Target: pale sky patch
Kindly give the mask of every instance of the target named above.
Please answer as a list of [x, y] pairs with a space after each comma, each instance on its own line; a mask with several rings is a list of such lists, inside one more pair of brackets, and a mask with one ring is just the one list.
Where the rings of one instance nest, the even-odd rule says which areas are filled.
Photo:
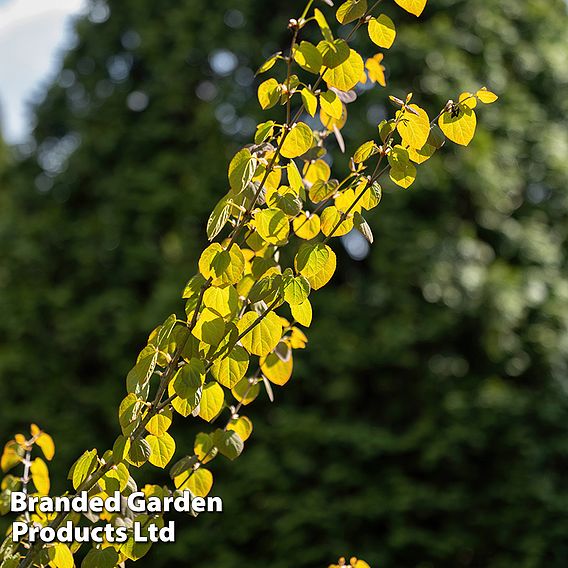
[[85, 4], [85, 0], [0, 0], [0, 112], [3, 136], [7, 142], [16, 143], [24, 141], [30, 130], [29, 109], [29, 102], [40, 96], [48, 80], [55, 73], [59, 66], [63, 50], [70, 38], [71, 15], [78, 13]]

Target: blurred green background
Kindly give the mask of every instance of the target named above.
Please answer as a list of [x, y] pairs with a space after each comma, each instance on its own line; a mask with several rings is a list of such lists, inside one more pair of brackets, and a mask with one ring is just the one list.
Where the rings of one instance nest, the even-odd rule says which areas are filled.
[[[415, 91], [415, 100], [433, 111], [460, 92], [486, 85], [501, 96], [497, 104], [481, 109], [478, 133], [469, 149], [447, 147], [421, 168], [417, 183], [406, 192], [386, 184], [383, 201], [370, 220], [377, 240], [370, 251], [355, 236], [336, 242], [340, 266], [331, 284], [314, 296], [314, 319], [307, 351], [298, 352], [293, 380], [276, 394], [276, 404], [260, 399], [249, 411], [256, 430], [242, 457], [234, 463], [215, 462], [216, 493], [224, 498], [225, 513], [178, 520], [178, 543], [156, 547], [138, 566], [206, 565], [218, 568], [279, 568], [324, 566], [341, 554], [358, 554], [375, 568], [452, 567], [568, 567], [568, 289], [566, 251], [568, 231], [568, 16], [564, 0], [432, 0], [419, 21], [389, 2], [383, 8], [400, 27], [396, 44], [386, 57], [389, 87], [366, 90], [350, 108], [350, 122], [344, 132], [349, 151], [376, 134], [376, 123], [393, 111], [385, 96]], [[3, 441], [33, 420], [55, 436], [58, 451], [52, 467], [55, 491], [64, 491], [67, 468], [85, 448], [106, 449], [117, 433], [116, 409], [124, 391], [124, 378], [148, 332], [174, 310], [182, 314], [181, 289], [195, 270], [209, 210], [226, 190], [226, 164], [239, 145], [249, 141], [259, 114], [253, 74], [264, 58], [287, 44], [286, 20], [300, 14], [303, 2], [193, 0], [92, 2], [89, 15], [76, 22], [77, 41], [35, 113], [34, 141], [17, 148], [0, 148], [0, 433]], [[177, 421], [178, 453], [191, 449], [195, 423]], [[361, 32], [356, 45], [368, 55], [376, 51]], [[141, 479], [165, 482], [163, 473], [146, 470]]]

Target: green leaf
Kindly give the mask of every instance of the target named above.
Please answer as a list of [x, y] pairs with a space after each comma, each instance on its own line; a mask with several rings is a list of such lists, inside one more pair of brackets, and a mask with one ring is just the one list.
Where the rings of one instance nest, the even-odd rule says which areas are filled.
[[130, 435], [134, 430], [140, 421], [141, 413], [144, 407], [142, 403], [134, 393], [129, 393], [122, 401], [119, 407], [119, 421], [123, 434], [126, 436]]
[[212, 435], [207, 434], [203, 433], [197, 433], [194, 443], [194, 452], [200, 462], [203, 464], [207, 463], [213, 459], [217, 455], [218, 451], [214, 444]]
[[320, 29], [325, 40], [329, 41], [333, 41], [333, 35], [330, 28], [328, 23], [323, 13], [317, 8], [314, 11], [314, 17]]
[[81, 564], [81, 568], [115, 568], [119, 561], [119, 556], [116, 550], [111, 547], [106, 547], [108, 548], [100, 549], [92, 548], [85, 557]]
[[77, 490], [82, 483], [97, 469], [98, 464], [97, 453], [96, 449], [84, 452], [71, 468], [68, 477], [72, 481], [73, 487]]
[[289, 234], [289, 221], [287, 215], [279, 209], [273, 208], [263, 209], [257, 212], [254, 217], [256, 229], [260, 236], [268, 243], [278, 245], [286, 244]]
[[307, 41], [302, 41], [296, 48], [294, 52], [294, 59], [301, 68], [307, 71], [315, 74], [319, 74], [323, 63], [322, 55], [314, 45]]
[[231, 390], [231, 392], [238, 401], [244, 405], [248, 405], [256, 399], [260, 391], [260, 387], [258, 383], [252, 384], [250, 383], [248, 378], [242, 378]]
[[127, 455], [127, 461], [136, 467], [139, 467], [148, 461], [152, 451], [150, 445], [147, 440], [143, 439], [136, 439], [131, 441], [131, 445]]
[[336, 264], [336, 256], [330, 247], [322, 243], [306, 243], [301, 246], [294, 260], [295, 267], [297, 271], [308, 279], [312, 288], [316, 290], [324, 286], [331, 278], [335, 272]]
[[286, 158], [295, 158], [300, 156], [309, 150], [313, 143], [313, 136], [312, 131], [309, 126], [302, 122], [299, 122], [293, 126], [282, 144], [281, 151], [281, 155]]
[[295, 277], [285, 277], [283, 282], [284, 290], [284, 298], [291, 306], [300, 304], [306, 300], [310, 292], [310, 286], [309, 281], [302, 275]]
[[176, 374], [168, 387], [168, 396], [177, 395], [172, 401], [172, 405], [177, 412], [186, 418], [199, 404], [201, 399], [203, 383], [205, 378], [205, 370], [203, 362], [199, 359], [193, 357], [189, 362], [176, 372]]
[[355, 87], [363, 75], [364, 71], [364, 64], [360, 55], [351, 48], [348, 59], [339, 65], [326, 71], [323, 77], [328, 85], [342, 91], [348, 91]]
[[233, 192], [237, 194], [244, 190], [253, 178], [257, 165], [257, 160], [251, 153], [249, 149], [245, 148], [236, 153], [229, 165], [228, 176], [230, 186]]
[[224, 196], [217, 204], [210, 215], [207, 222], [206, 231], [209, 241], [213, 240], [225, 226], [230, 217], [231, 209], [231, 203], [228, 196]]
[[244, 442], [236, 431], [230, 430], [225, 431], [218, 429], [213, 434], [213, 442], [218, 449], [220, 453], [229, 459], [232, 460], [236, 459], [242, 452], [244, 448]]
[[377, 45], [385, 49], [390, 48], [394, 42], [396, 35], [396, 29], [393, 20], [384, 14], [380, 14], [378, 18], [371, 18], [368, 25], [368, 31], [370, 39]]
[[[279, 316], [272, 312], [269, 312], [249, 331], [241, 338], [241, 342], [244, 348], [251, 354], [262, 356], [266, 355], [274, 349], [282, 337], [282, 321]], [[244, 331], [257, 322], [261, 316], [253, 312], [246, 312], [239, 321], [237, 325], [239, 333], [244, 333]]]
[[277, 52], [267, 59], [258, 70], [256, 74], [261, 74], [269, 70], [273, 67], [280, 57], [282, 52]]
[[324, 65], [329, 68], [333, 68], [337, 67], [348, 60], [350, 55], [350, 51], [349, 44], [343, 39], [330, 40], [332, 41], [324, 40], [318, 44], [317, 49], [321, 54]]
[[364, 16], [367, 10], [367, 0], [347, 0], [337, 9], [336, 15], [338, 22], [342, 24], [348, 24]]
[[174, 455], [176, 445], [174, 440], [166, 431], [159, 436], [151, 435], [146, 436], [146, 440], [150, 446], [151, 450], [151, 454], [149, 458], [150, 463], [155, 466], [164, 469]]
[[199, 416], [209, 422], [217, 416], [223, 407], [224, 399], [224, 392], [222, 387], [216, 382], [209, 382], [204, 387], [200, 403]]
[[143, 394], [146, 390], [147, 384], [154, 372], [158, 357], [158, 350], [152, 350], [152, 352], [138, 361], [128, 374], [126, 380], [127, 392], [132, 393], [145, 398]]
[[274, 127], [276, 123], [271, 120], [262, 123], [258, 125], [256, 130], [255, 137], [255, 143], [260, 144], [272, 137], [274, 131]]
[[270, 78], [259, 85], [258, 92], [257, 94], [260, 105], [263, 110], [268, 109], [276, 105], [279, 101], [281, 93], [281, 89], [280, 85], [276, 79]]
[[215, 360], [211, 368], [211, 374], [220, 384], [228, 388], [233, 388], [245, 375], [249, 366], [249, 356], [245, 349], [240, 345], [236, 345], [224, 358]]
[[378, 148], [375, 142], [371, 140], [364, 143], [357, 149], [353, 157], [353, 159], [356, 164], [365, 162], [367, 159], [378, 152]]

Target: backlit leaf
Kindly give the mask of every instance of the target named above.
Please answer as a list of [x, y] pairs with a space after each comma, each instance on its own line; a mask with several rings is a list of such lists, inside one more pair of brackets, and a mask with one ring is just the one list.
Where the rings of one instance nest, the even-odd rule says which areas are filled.
[[[280, 317], [270, 311], [263, 319], [241, 338], [241, 342], [244, 348], [251, 354], [262, 356], [266, 355], [273, 350], [279, 341], [282, 335], [282, 323]], [[246, 312], [237, 325], [240, 334], [242, 333], [256, 322], [261, 317], [254, 312]]]
[[370, 39], [377, 45], [382, 48], [387, 49], [391, 47], [396, 37], [396, 31], [394, 23], [391, 18], [384, 14], [380, 14], [377, 18], [371, 18], [368, 25], [368, 31]]
[[148, 442], [151, 448], [151, 454], [149, 458], [150, 463], [162, 469], [170, 462], [174, 454], [176, 445], [174, 440], [166, 431], [159, 436], [151, 435], [146, 436], [146, 441]]
[[309, 126], [302, 122], [299, 122], [292, 127], [281, 147], [281, 155], [286, 158], [293, 158], [298, 157], [305, 153], [312, 145], [313, 141], [313, 136], [312, 131]]
[[199, 416], [209, 422], [219, 414], [223, 406], [224, 400], [224, 392], [222, 387], [216, 382], [209, 382], [204, 386], [200, 404]]
[[410, 13], [416, 16], [420, 16], [423, 11], [426, 4], [427, 0], [395, 0], [395, 2], [405, 10]]
[[351, 48], [348, 59], [336, 67], [327, 70], [324, 75], [324, 79], [329, 86], [334, 87], [342, 91], [349, 91], [358, 83], [364, 71], [364, 65], [361, 56]]
[[306, 243], [301, 246], [295, 257], [294, 263], [297, 271], [308, 279], [312, 288], [316, 290], [324, 286], [331, 278], [335, 272], [336, 264], [336, 255], [330, 247], [322, 243], [316, 243], [310, 244]]

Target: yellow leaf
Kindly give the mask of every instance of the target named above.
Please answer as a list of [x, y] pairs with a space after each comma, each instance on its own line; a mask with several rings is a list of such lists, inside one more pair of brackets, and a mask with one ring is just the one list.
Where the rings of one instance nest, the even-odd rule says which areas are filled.
[[276, 105], [280, 99], [281, 89], [280, 85], [276, 79], [272, 78], [260, 84], [258, 88], [258, 99], [262, 109], [265, 110], [270, 108]]
[[47, 460], [50, 461], [54, 458], [55, 448], [54, 442], [51, 436], [44, 432], [42, 432], [36, 440], [36, 444], [41, 448], [44, 455]]
[[224, 392], [222, 387], [216, 382], [209, 382], [204, 386], [200, 404], [199, 416], [209, 422], [219, 414], [223, 406], [224, 400]]
[[327, 91], [320, 95], [320, 102], [322, 110], [327, 114], [332, 117], [336, 119], [341, 119], [343, 112], [343, 104], [335, 92], [331, 91]]
[[292, 316], [298, 323], [306, 327], [310, 327], [312, 320], [312, 308], [311, 304], [307, 298], [303, 303], [296, 305], [291, 306], [291, 310]]
[[459, 95], [459, 103], [471, 109], [474, 109], [477, 105], [477, 100], [476, 96], [469, 92], [464, 92]]
[[371, 140], [364, 143], [357, 149], [353, 157], [354, 163], [361, 163], [365, 161], [370, 157], [378, 152], [378, 148], [374, 141]]
[[304, 88], [301, 92], [302, 102], [303, 100], [304, 107], [310, 116], [314, 117], [317, 110], [317, 105], [318, 103], [317, 98], [308, 88]]
[[289, 221], [287, 215], [279, 209], [272, 208], [264, 209], [257, 212], [254, 217], [256, 230], [263, 239], [270, 244], [281, 245], [286, 243], [289, 235]]
[[260, 359], [260, 367], [265, 377], [273, 383], [281, 386], [287, 383], [292, 375], [293, 367], [293, 359], [291, 355], [288, 358], [288, 360], [284, 361], [275, 353], [271, 353]]
[[370, 210], [377, 206], [380, 202], [382, 197], [382, 189], [380, 185], [376, 182], [369, 186], [367, 180], [363, 180], [357, 187], [355, 191], [358, 196], [362, 190], [366, 187], [365, 192], [359, 201], [359, 203], [363, 209]]
[[382, 13], [378, 18], [371, 18], [369, 22], [368, 29], [369, 37], [374, 43], [380, 47], [387, 49], [391, 47], [396, 37], [396, 31], [394, 23], [391, 18]]
[[386, 86], [385, 73], [385, 68], [381, 63], [384, 57], [382, 53], [379, 53], [374, 56], [366, 60], [365, 67], [369, 75], [369, 79], [374, 83], [378, 83], [380, 85], [384, 87]]
[[7, 472], [12, 468], [20, 463], [23, 455], [23, 450], [19, 446], [14, 440], [10, 440], [10, 441], [6, 443], [0, 462], [1, 468], [3, 472]]
[[230, 321], [236, 314], [238, 310], [238, 295], [236, 289], [231, 285], [221, 287], [215, 286], [210, 287], [203, 293], [203, 305], [223, 318]]
[[443, 113], [438, 120], [439, 127], [448, 139], [458, 144], [466, 146], [470, 143], [474, 135], [476, 127], [476, 116], [474, 111], [470, 108], [462, 104], [457, 104], [452, 111]]
[[203, 467], [199, 467], [198, 470], [186, 472], [174, 478], [174, 483], [177, 489], [184, 490], [189, 490], [195, 497], [206, 497], [209, 493], [213, 484], [213, 476], [211, 472]]
[[338, 66], [328, 70], [324, 73], [323, 78], [329, 86], [334, 87], [342, 91], [349, 91], [358, 83], [364, 70], [364, 65], [361, 56], [351, 48], [350, 53], [348, 58]]
[[490, 91], [485, 87], [483, 87], [477, 91], [476, 96], [482, 103], [486, 104], [490, 104], [494, 102], [498, 99], [498, 96], [494, 93]]
[[[271, 352], [276, 346], [280, 340], [282, 335], [282, 324], [280, 318], [274, 312], [269, 312], [263, 319], [241, 338], [241, 342], [244, 348], [250, 353], [255, 355], [264, 356]], [[242, 316], [237, 325], [240, 335], [256, 321], [260, 316], [254, 312], [249, 311]]]
[[397, 4], [410, 13], [416, 16], [420, 16], [424, 9], [426, 5], [427, 0], [394, 0]]
[[325, 181], [329, 180], [331, 174], [331, 170], [328, 164], [323, 160], [319, 159], [313, 162], [309, 162], [305, 164], [303, 174], [304, 174], [304, 178], [308, 183], [312, 184], [319, 180]]
[[430, 120], [425, 110], [414, 104], [410, 104], [409, 107], [414, 110], [417, 114], [404, 110], [397, 111], [396, 116], [398, 120], [397, 129], [401, 136], [403, 145], [407, 145], [413, 148], [422, 148], [426, 142], [428, 138], [430, 130]]
[[219, 243], [212, 243], [203, 252], [199, 260], [199, 269], [202, 275], [206, 278], [212, 278], [212, 285], [233, 284], [238, 282], [242, 276], [245, 266], [245, 259], [238, 245], [233, 245], [229, 251], [225, 250]]
[[410, 163], [408, 151], [398, 144], [393, 149], [388, 156], [388, 159], [391, 167], [389, 173], [391, 180], [398, 185], [404, 188], [408, 188], [414, 181], [416, 177], [416, 167]]
[[349, 209], [351, 213], [357, 211], [361, 211], [361, 206], [360, 201], [353, 205], [356, 199], [356, 195], [354, 189], [346, 189], [337, 196], [335, 200], [335, 205], [338, 211], [347, 213]]
[[218, 313], [213, 311], [208, 308], [204, 308], [199, 315], [199, 317], [194, 327], [191, 332], [193, 336], [207, 344], [207, 345], [214, 346], [218, 345], [225, 333], [225, 323], [223, 319]]
[[324, 235], [329, 236], [333, 231], [333, 236], [339, 237], [348, 233], [353, 227], [353, 218], [347, 218], [341, 222], [341, 213], [336, 206], [329, 206], [321, 213], [321, 230]]
[[49, 565], [53, 568], [72, 568], [75, 566], [73, 556], [68, 546], [62, 543], [55, 543], [48, 548]]
[[145, 437], [151, 448], [152, 452], [149, 458], [150, 463], [162, 469], [169, 463], [174, 454], [176, 445], [174, 439], [165, 431], [161, 436], [149, 435]]
[[148, 432], [156, 436], [161, 436], [166, 433], [171, 425], [172, 421], [172, 412], [168, 408], [164, 408], [160, 413], [155, 415], [149, 420], [145, 427]]
[[304, 214], [293, 219], [293, 229], [295, 234], [300, 238], [306, 240], [310, 240], [314, 238], [319, 234], [321, 225], [319, 216], [316, 214], [311, 214], [305, 211]]
[[222, 385], [228, 388], [233, 388], [244, 376], [248, 370], [249, 362], [249, 357], [246, 351], [243, 347], [236, 345], [224, 358], [215, 360], [211, 368], [212, 376]]
[[327, 113], [322, 104], [320, 111], [320, 119], [323, 125], [327, 130], [332, 131], [336, 129], [341, 130], [345, 124], [347, 119], [347, 109], [345, 104], [341, 103], [342, 113], [339, 118], [335, 118]]
[[236, 419], [232, 419], [228, 424], [227, 429], [235, 431], [240, 437], [243, 442], [247, 440], [250, 436], [253, 430], [253, 426], [252, 422], [247, 416], [242, 416]]
[[309, 126], [302, 122], [299, 122], [293, 126], [283, 143], [281, 149], [281, 155], [286, 158], [294, 158], [302, 155], [312, 146], [313, 140], [313, 136], [312, 131]]
[[330, 247], [322, 243], [306, 244], [301, 246], [295, 257], [294, 264], [297, 272], [306, 277], [310, 283], [312, 289], [317, 290], [324, 286], [331, 278], [335, 272], [336, 264], [336, 255]]
[[48, 495], [50, 487], [49, 473], [48, 468], [46, 464], [42, 459], [38, 457], [31, 462], [30, 470], [33, 480], [35, 486], [37, 491], [41, 495]]

